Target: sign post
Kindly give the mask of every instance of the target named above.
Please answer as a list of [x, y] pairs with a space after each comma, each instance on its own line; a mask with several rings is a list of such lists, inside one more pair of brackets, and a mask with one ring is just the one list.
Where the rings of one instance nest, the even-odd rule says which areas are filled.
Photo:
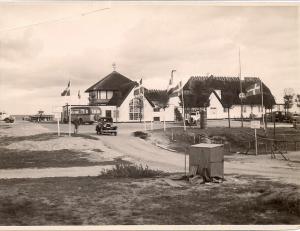
[[260, 121], [254, 120], [252, 120], [251, 123], [251, 129], [254, 129], [255, 137], [255, 154], [258, 155], [258, 150], [257, 135], [257, 129], [261, 128], [260, 127]]
[[57, 133], [59, 137], [60, 135], [60, 124], [59, 122], [61, 118], [62, 108], [61, 106], [53, 106], [52, 111], [54, 113], [55, 117], [57, 120]]

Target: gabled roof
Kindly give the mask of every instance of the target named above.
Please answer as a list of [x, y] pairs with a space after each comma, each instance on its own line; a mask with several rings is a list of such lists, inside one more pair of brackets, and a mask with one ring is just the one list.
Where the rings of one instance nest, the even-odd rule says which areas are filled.
[[[138, 85], [138, 83], [134, 81], [133, 81], [121, 74], [115, 71], [114, 71], [108, 75], [86, 90], [85, 92], [89, 93], [94, 91], [103, 90], [107, 90], [114, 91], [113, 97], [104, 104], [108, 105], [115, 106], [120, 106], [131, 91], [134, 87]], [[93, 102], [92, 105], [94, 104]]]
[[[241, 102], [239, 98], [240, 88], [240, 79], [239, 77], [207, 76], [192, 76], [183, 87], [184, 91], [191, 94], [186, 97], [190, 100], [195, 102], [195, 104], [201, 104], [207, 102], [208, 99], [212, 92], [214, 92], [216, 96], [224, 107], [226, 107], [231, 104], [240, 106]], [[266, 105], [275, 105], [275, 100], [269, 88], [263, 83], [262, 83], [265, 102], [263, 103]], [[242, 81], [242, 92], [245, 93], [247, 88], [253, 84], [262, 81], [256, 77], [245, 77]], [[261, 95], [253, 95], [255, 96], [250, 96], [244, 99], [243, 103], [247, 105], [261, 105]], [[221, 90], [221, 98], [216, 94], [215, 90]], [[196, 99], [192, 99], [193, 95], [198, 97]]]
[[95, 84], [93, 85], [84, 92], [88, 92], [98, 90], [119, 90], [124, 85], [132, 83], [133, 81], [121, 74], [115, 71], [114, 71], [108, 75]]
[[166, 101], [169, 97], [166, 90], [149, 89], [145, 89], [145, 93], [144, 93], [148, 100], [154, 102], [152, 103], [157, 104], [164, 103], [164, 101]]
[[138, 85], [138, 83], [133, 81], [130, 83], [124, 84], [120, 86], [119, 91], [118, 93], [113, 95], [113, 96], [110, 100], [107, 105], [115, 105], [119, 107], [123, 102], [134, 87]]

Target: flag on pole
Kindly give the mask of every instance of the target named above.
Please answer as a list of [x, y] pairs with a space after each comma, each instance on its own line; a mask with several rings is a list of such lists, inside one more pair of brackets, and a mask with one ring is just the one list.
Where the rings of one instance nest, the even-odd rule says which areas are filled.
[[69, 81], [67, 86], [65, 90], [61, 93], [61, 96], [70, 96], [70, 81]]
[[246, 89], [246, 96], [249, 96], [261, 94], [261, 84], [259, 83], [255, 83], [251, 85]]
[[174, 83], [174, 77], [173, 73], [177, 71], [176, 70], [172, 70], [171, 73], [171, 77], [169, 81], [169, 83], [167, 89], [168, 90], [172, 88]]
[[170, 89], [169, 94], [170, 97], [179, 96], [181, 92], [182, 88], [182, 81], [180, 81], [174, 88]]
[[80, 89], [78, 92], [78, 99], [81, 99]]
[[143, 94], [143, 90], [144, 90], [142, 86], [143, 81], [142, 78], [141, 78], [139, 82], [139, 87], [138, 85], [139, 89], [139, 95], [142, 95]]

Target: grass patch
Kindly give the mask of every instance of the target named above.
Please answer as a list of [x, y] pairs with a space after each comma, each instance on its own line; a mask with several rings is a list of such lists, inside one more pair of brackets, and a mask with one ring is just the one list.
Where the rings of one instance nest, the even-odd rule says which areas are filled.
[[[41, 222], [45, 222], [50, 225], [60, 223], [62, 219], [69, 224], [78, 225], [82, 224], [78, 216], [74, 216], [69, 210], [61, 209], [57, 209], [57, 206], [50, 203], [46, 200], [37, 199], [37, 200], [30, 198], [32, 197], [24, 196], [13, 197], [11, 196], [2, 196], [0, 199], [0, 224], [12, 224], [20, 226], [21, 225], [28, 225], [29, 221], [31, 225], [37, 225], [41, 223]], [[58, 212], [56, 215], [42, 210], [47, 209]]]
[[[219, 225], [290, 224], [299, 224], [300, 216], [294, 210], [273, 202], [270, 198], [273, 193], [281, 194], [280, 198], [289, 198], [293, 195], [298, 195], [295, 186], [284, 184], [253, 176], [239, 176], [225, 175], [226, 181], [221, 184], [187, 185], [180, 187], [174, 187], [165, 183], [164, 177], [152, 178], [112, 178], [90, 177], [27, 179], [0, 180], [0, 225], [71, 225], [75, 224], [90, 225], [174, 225]], [[291, 201], [290, 207], [295, 203]]]
[[[232, 152], [245, 152], [248, 148], [250, 140], [251, 144], [251, 150], [253, 153], [254, 147], [254, 133], [253, 129], [249, 128], [241, 128], [235, 127], [231, 128], [217, 127], [210, 127], [206, 129], [202, 129], [194, 127], [188, 127], [186, 132], [181, 128], [170, 128], [165, 132], [161, 129], [152, 131], [153, 135], [157, 135], [163, 138], [164, 137], [168, 140], [170, 144], [170, 148], [182, 152], [191, 145], [197, 143], [207, 143], [208, 141], [214, 143], [219, 143], [224, 144], [225, 150]], [[281, 140], [288, 140], [290, 141], [299, 140], [300, 135], [300, 131], [292, 128], [276, 128], [276, 139]], [[265, 138], [273, 138], [273, 129], [268, 128], [266, 135], [262, 128], [257, 130], [258, 137]], [[294, 150], [295, 146], [292, 142], [291, 144], [287, 149]], [[259, 142], [265, 142], [264, 140], [258, 139]], [[268, 149], [270, 149], [272, 145], [268, 144]]]
[[120, 159], [116, 159], [112, 161], [101, 161], [101, 162], [89, 160], [89, 154], [78, 151], [65, 149], [60, 150], [46, 151], [38, 151], [22, 150], [12, 149], [0, 148], [0, 169], [7, 169], [30, 168], [36, 168], [59, 167], [67, 167], [84, 166], [107, 165], [113, 165], [117, 163], [127, 163]]
[[106, 169], [102, 171], [100, 177], [107, 178], [149, 178], [158, 176], [163, 175], [163, 171], [149, 169], [149, 167], [148, 166], [144, 167], [142, 165], [138, 165], [125, 163], [119, 163], [121, 164], [116, 164], [114, 168], [112, 169]]
[[276, 207], [278, 210], [287, 211], [291, 214], [294, 214], [300, 216], [300, 196], [298, 192], [297, 194], [296, 187], [292, 192], [289, 188], [289, 190], [282, 188], [284, 189], [278, 190], [274, 189], [270, 189], [266, 192], [259, 198], [259, 202], [265, 205], [270, 206]]
[[133, 131], [133, 136], [138, 137], [142, 139], [147, 139], [149, 135], [148, 133], [140, 131], [135, 131], [134, 133]]
[[[45, 141], [53, 139], [58, 139], [57, 133], [44, 133], [40, 134], [27, 136], [19, 136], [15, 137], [9, 136], [4, 136], [0, 137], [0, 145], [4, 145], [3, 146], [11, 144], [16, 142], [27, 141]], [[71, 134], [72, 137], [80, 137], [85, 139], [98, 140], [98, 138], [90, 135], [84, 134]], [[68, 133], [61, 133], [61, 136], [68, 136]]]
[[11, 128], [11, 126], [6, 124], [0, 124], [0, 129], [7, 129]]

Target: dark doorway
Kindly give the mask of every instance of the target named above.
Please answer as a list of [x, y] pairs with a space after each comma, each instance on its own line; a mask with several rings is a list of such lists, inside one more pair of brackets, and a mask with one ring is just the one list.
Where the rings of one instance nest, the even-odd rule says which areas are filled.
[[106, 117], [111, 117], [111, 110], [106, 110]]
[[160, 121], [160, 117], [154, 117], [153, 120], [156, 121]]

